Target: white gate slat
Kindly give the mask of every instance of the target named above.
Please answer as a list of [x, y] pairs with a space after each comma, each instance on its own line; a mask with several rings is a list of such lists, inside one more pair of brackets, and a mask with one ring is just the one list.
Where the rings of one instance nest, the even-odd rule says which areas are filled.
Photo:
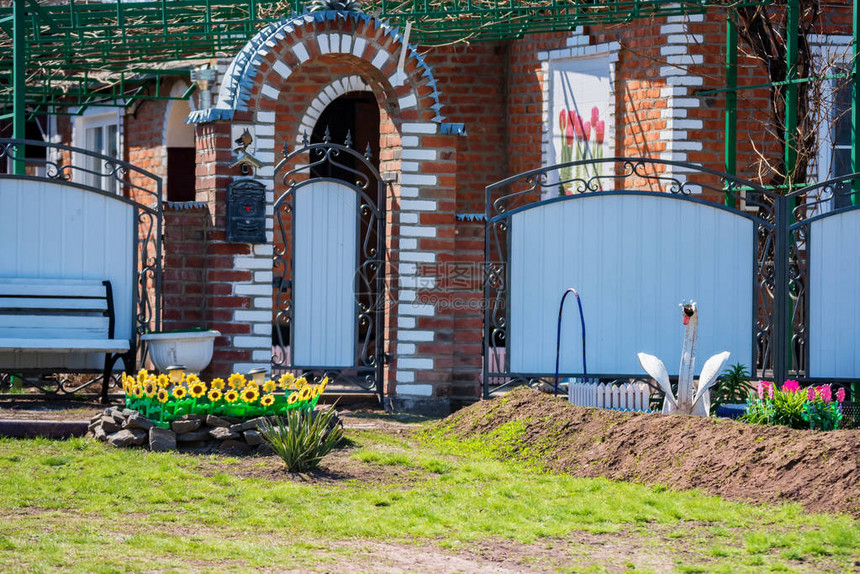
[[[713, 206], [658, 195], [586, 196], [527, 209], [511, 216], [511, 264], [509, 346], [512, 372], [553, 372], [555, 357], [555, 327], [561, 295], [566, 288], [575, 287], [581, 295], [588, 334], [588, 370], [599, 373], [641, 373], [635, 354], [642, 351], [662, 357], [671, 374], [678, 374], [682, 329], [677, 304], [693, 298], [699, 305], [699, 356], [708, 356], [727, 349], [740, 362], [750, 365], [752, 348], [753, 223], [750, 219]], [[577, 305], [567, 306], [562, 335], [561, 372], [581, 372], [581, 337]]]
[[809, 351], [809, 376], [827, 378], [860, 378], [860, 331], [857, 327], [860, 323], [860, 299], [857, 295], [857, 286], [860, 281], [860, 211], [855, 210], [822, 218], [810, 224], [808, 248], [809, 252], [808, 281], [809, 314], [808, 323]]
[[357, 192], [351, 187], [342, 183], [327, 181], [315, 181], [297, 189], [295, 199], [295, 230], [294, 303], [295, 339], [292, 343], [293, 360], [295, 365], [345, 367], [355, 365], [356, 313], [355, 279], [357, 264]]

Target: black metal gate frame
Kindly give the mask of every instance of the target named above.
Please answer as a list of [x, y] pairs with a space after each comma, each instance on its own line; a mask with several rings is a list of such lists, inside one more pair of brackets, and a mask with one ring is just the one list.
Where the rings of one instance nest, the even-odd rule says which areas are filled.
[[[860, 208], [856, 206], [845, 207], [824, 214], [816, 213], [815, 208], [836, 197], [854, 195], [853, 185], [860, 180], [860, 173], [805, 187], [783, 195], [741, 178], [693, 164], [644, 158], [608, 158], [563, 163], [521, 173], [487, 186], [485, 194], [485, 248], [483, 397], [487, 398], [494, 392], [512, 385], [552, 381], [554, 372], [530, 373], [511, 372], [510, 359], [506, 353], [504, 365], [499, 365], [497, 349], [505, 349], [510, 318], [510, 282], [508, 229], [512, 215], [531, 208], [596, 195], [667, 195], [674, 198], [718, 208], [751, 220], [754, 226], [753, 284], [751, 288], [753, 315], [752, 375], [783, 381], [790, 376], [803, 381], [814, 381], [807, 376], [808, 354], [806, 319], [808, 312], [806, 285], [808, 225], [815, 220]], [[747, 207], [742, 209], [717, 204], [690, 195], [695, 191], [703, 191], [726, 196]], [[642, 373], [589, 373], [607, 379], [641, 379]], [[665, 173], [665, 168], [676, 168], [683, 178]], [[584, 373], [559, 373], [565, 377], [582, 377]], [[613, 172], [601, 175], [602, 166], [609, 166]], [[564, 187], [571, 195], [558, 194]]]
[[[161, 330], [162, 246], [163, 213], [162, 208], [162, 182], [161, 178], [128, 162], [80, 148], [37, 140], [4, 139], [0, 139], [0, 162], [7, 162], [8, 173], [0, 173], [0, 180], [9, 179], [59, 182], [64, 185], [103, 195], [134, 207], [137, 225], [134, 239], [134, 281], [138, 288], [133, 292], [132, 323], [136, 335]], [[66, 379], [27, 381], [48, 394], [71, 394], [102, 381], [100, 376], [84, 383], [73, 383]], [[84, 161], [81, 166], [73, 163], [63, 165], [53, 159], [61, 157], [61, 152], [68, 153], [69, 157], [94, 158], [101, 171], [84, 167], [90, 162]], [[141, 346], [136, 336], [132, 339], [130, 352], [123, 357], [126, 371], [134, 370]], [[17, 163], [33, 169], [44, 168], [44, 175], [15, 175], [12, 166]], [[45, 159], [22, 156], [20, 150], [44, 149]], [[48, 374], [44, 369], [24, 369], [20, 374]], [[85, 176], [97, 182], [96, 186], [72, 180]]]
[[[355, 365], [349, 368], [320, 365], [298, 365], [286, 360], [286, 347], [280, 329], [276, 330], [278, 338], [278, 351], [272, 358], [272, 370], [295, 371], [305, 375], [327, 376], [335, 383], [345, 383], [359, 388], [358, 392], [374, 392], [381, 403], [383, 398], [384, 339], [386, 298], [384, 277], [386, 260], [385, 237], [385, 185], [378, 171], [371, 162], [370, 148], [363, 154], [353, 149], [348, 135], [345, 145], [331, 143], [327, 136], [322, 143], [308, 143], [306, 139], [301, 147], [291, 152], [284, 145], [283, 158], [275, 167], [275, 175], [294, 164], [281, 178], [287, 190], [274, 202], [275, 235], [283, 240], [283, 249], [275, 245], [273, 257], [273, 270], [281, 269], [281, 279], [276, 299], [276, 325], [289, 325], [290, 345], [296, 340], [295, 325], [292, 319], [294, 306], [293, 278], [295, 255], [295, 233], [294, 200], [297, 190], [316, 182], [329, 181], [352, 187], [356, 192], [358, 218], [355, 259], [356, 271], [354, 286], [356, 325], [367, 327], [365, 336], [361, 338], [360, 329], [356, 328]], [[353, 183], [326, 177], [310, 177], [311, 170], [327, 164], [352, 174], [355, 179]], [[362, 172], [345, 165], [341, 160], [344, 156], [354, 158], [371, 174], [370, 178]], [[376, 188], [376, 203], [368, 193], [374, 184]], [[284, 224], [285, 216], [291, 216], [289, 233]], [[362, 218], [367, 222], [366, 236], [362, 237]], [[360, 299], [360, 293], [370, 298], [367, 304]], [[302, 164], [298, 163], [306, 154], [309, 162]], [[376, 242], [372, 241], [374, 230], [376, 234]]]

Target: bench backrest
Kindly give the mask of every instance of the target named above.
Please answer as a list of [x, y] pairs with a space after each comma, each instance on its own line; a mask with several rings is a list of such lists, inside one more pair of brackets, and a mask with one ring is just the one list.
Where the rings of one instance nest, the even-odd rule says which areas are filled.
[[106, 281], [50, 279], [0, 278], [0, 337], [27, 339], [111, 339], [114, 334], [114, 311], [111, 284]]

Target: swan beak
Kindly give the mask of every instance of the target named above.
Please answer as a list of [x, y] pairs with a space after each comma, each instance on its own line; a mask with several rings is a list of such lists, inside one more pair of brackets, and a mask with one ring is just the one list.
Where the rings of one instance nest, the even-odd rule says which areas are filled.
[[684, 315], [683, 319], [683, 323], [684, 325], [688, 325], [691, 317]]

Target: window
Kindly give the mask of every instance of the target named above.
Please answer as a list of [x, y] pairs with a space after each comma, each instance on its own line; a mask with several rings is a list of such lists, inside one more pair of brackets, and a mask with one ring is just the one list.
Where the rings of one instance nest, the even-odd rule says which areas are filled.
[[[73, 138], [73, 145], [87, 150], [96, 153], [119, 159], [120, 143], [120, 129], [121, 111], [112, 111], [108, 113], [95, 113], [75, 119]], [[119, 181], [114, 178], [101, 175], [113, 170], [112, 166], [106, 165], [107, 161], [88, 155], [79, 154], [74, 160], [75, 166], [81, 169], [75, 170], [74, 180], [85, 185], [107, 190], [111, 189], [119, 193], [121, 189]]]
[[[814, 177], [819, 182], [851, 173], [851, 96], [852, 90], [850, 78], [836, 77], [850, 72], [851, 50], [851, 36], [811, 36], [810, 40], [817, 75], [830, 78], [822, 81], [819, 95], [818, 138], [818, 153], [816, 159], [816, 169], [811, 172]], [[850, 205], [851, 196], [840, 194], [818, 205], [815, 209], [824, 212]]]
[[[851, 105], [852, 87], [850, 82], [844, 79], [831, 79], [831, 91], [833, 95], [833, 102], [830, 108], [829, 126], [830, 132], [830, 161], [829, 170], [828, 177], [833, 178], [852, 173], [851, 156], [852, 147], [851, 126]], [[837, 195], [833, 200], [832, 208], [840, 208], [850, 205], [850, 195]]]
[[[545, 165], [582, 160], [597, 160], [610, 156], [613, 146], [611, 130], [612, 98], [612, 78], [609, 54], [599, 54], [582, 57], [550, 59], [548, 79], [548, 124], [545, 128], [549, 135], [545, 158]], [[570, 193], [576, 179], [588, 179], [601, 173], [605, 166], [598, 165], [571, 167], [560, 169], [559, 193]]]

